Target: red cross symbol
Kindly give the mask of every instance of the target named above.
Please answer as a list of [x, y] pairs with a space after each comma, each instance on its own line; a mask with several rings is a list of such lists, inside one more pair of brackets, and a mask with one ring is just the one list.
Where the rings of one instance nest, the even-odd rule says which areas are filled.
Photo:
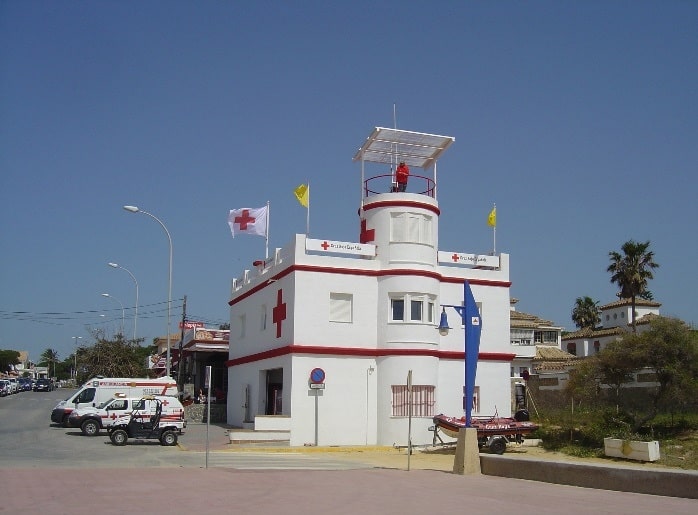
[[457, 262], [459, 261], [459, 257], [457, 253], [456, 255], [455, 252], [452, 256], [452, 258], [453, 262]]
[[167, 399], [163, 399], [162, 401], [162, 405], [166, 407], [167, 406], [169, 405], [169, 401]]
[[112, 420], [116, 419], [118, 415], [116, 413], [112, 413], [111, 415], [106, 418], [111, 418]]
[[243, 231], [247, 230], [248, 224], [252, 224], [257, 220], [253, 217], [249, 217], [249, 209], [243, 209], [242, 216], [235, 216], [234, 223], [239, 225], [240, 230]]
[[282, 321], [286, 319], [286, 303], [282, 303], [282, 290], [280, 289], [277, 293], [277, 305], [273, 309], [273, 323], [277, 324], [276, 331], [276, 338], [280, 338], [282, 329]]
[[364, 244], [375, 240], [375, 229], [370, 229], [370, 230], [366, 228], [366, 219], [361, 219], [360, 243]]
[[323, 241], [323, 244], [322, 242], [321, 247], [326, 251], [328, 250], [329, 246], [330, 245], [326, 242], [328, 241]]

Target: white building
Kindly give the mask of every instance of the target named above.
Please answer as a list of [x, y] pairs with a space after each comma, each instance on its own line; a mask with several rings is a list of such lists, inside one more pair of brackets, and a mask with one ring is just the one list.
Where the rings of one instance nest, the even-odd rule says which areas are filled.
[[[600, 307], [601, 317], [601, 326], [591, 329], [582, 329], [566, 335], [562, 338], [562, 348], [571, 354], [581, 357], [591, 356], [603, 349], [612, 341], [619, 340], [632, 329], [632, 304], [631, 299], [621, 299]], [[659, 316], [660, 303], [637, 298], [635, 309], [635, 324], [638, 332], [646, 330], [652, 317]]]
[[[446, 307], [452, 331], [444, 337], [437, 330], [442, 305], [462, 305], [464, 296], [464, 280], [468, 280], [481, 312], [482, 328], [473, 413], [511, 415], [510, 367], [516, 353], [510, 343], [509, 300], [509, 255], [496, 256], [439, 249], [439, 210], [436, 175], [437, 160], [455, 139], [448, 137], [377, 127], [353, 158], [361, 166], [361, 202], [358, 207], [358, 242], [347, 242], [296, 235], [286, 247], [277, 249], [270, 258], [231, 282], [227, 418], [231, 426], [284, 430], [291, 445], [406, 445], [408, 436], [407, 375], [412, 370], [412, 445], [431, 443], [432, 435], [428, 430], [434, 414], [463, 415], [464, 361], [464, 330], [456, 310]], [[390, 165], [404, 160], [412, 168], [407, 193], [394, 192]], [[367, 167], [380, 168], [380, 174], [366, 178]]]

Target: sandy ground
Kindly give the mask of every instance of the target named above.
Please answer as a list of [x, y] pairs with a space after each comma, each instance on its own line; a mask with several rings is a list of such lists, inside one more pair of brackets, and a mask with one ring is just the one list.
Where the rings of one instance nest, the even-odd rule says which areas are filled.
[[[423, 447], [413, 449], [413, 454], [409, 456], [406, 448], [394, 448], [386, 447], [370, 448], [352, 447], [330, 448], [326, 447], [314, 448], [304, 448], [301, 452], [322, 454], [353, 461], [372, 464], [376, 466], [390, 469], [415, 470], [432, 470], [452, 472], [455, 458], [455, 446]], [[540, 446], [524, 445], [510, 445], [504, 456], [511, 458], [530, 458], [554, 461], [567, 461], [587, 463], [598, 463], [623, 467], [627, 466], [636, 467], [664, 467], [658, 464], [608, 458], [583, 458], [571, 456], [557, 452], [547, 451]], [[237, 453], [245, 450], [236, 449]]]

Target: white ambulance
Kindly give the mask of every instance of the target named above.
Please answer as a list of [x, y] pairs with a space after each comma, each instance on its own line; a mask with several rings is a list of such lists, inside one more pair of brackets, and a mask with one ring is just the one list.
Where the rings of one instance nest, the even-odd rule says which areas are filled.
[[173, 377], [166, 377], [153, 379], [145, 378], [107, 378], [98, 376], [88, 381], [76, 392], [63, 401], [59, 402], [53, 409], [51, 415], [51, 422], [68, 427], [68, 419], [73, 410], [85, 407], [96, 407], [112, 398], [119, 396], [131, 398], [152, 395], [178, 397], [177, 383]]
[[[144, 397], [129, 398], [120, 394], [97, 407], [84, 407], [73, 410], [68, 419], [68, 426], [80, 428], [83, 434], [90, 436], [96, 436], [102, 428], [108, 430], [121, 416], [128, 416], [136, 412], [139, 419], [148, 419], [155, 413], [155, 404], [149, 401], [150, 397]], [[170, 423], [179, 431], [186, 427], [184, 408], [180, 401], [175, 397], [169, 396], [152, 396], [153, 399], [159, 400], [162, 407], [161, 412], [161, 421]]]

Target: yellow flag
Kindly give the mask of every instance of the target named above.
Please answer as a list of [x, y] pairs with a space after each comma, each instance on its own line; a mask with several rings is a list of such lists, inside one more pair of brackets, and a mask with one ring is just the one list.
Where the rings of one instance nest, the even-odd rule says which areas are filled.
[[307, 208], [309, 203], [309, 185], [303, 184], [297, 187], [294, 191], [295, 196], [301, 205]]
[[496, 207], [494, 207], [489, 214], [487, 222], [489, 226], [494, 227], [496, 227]]

